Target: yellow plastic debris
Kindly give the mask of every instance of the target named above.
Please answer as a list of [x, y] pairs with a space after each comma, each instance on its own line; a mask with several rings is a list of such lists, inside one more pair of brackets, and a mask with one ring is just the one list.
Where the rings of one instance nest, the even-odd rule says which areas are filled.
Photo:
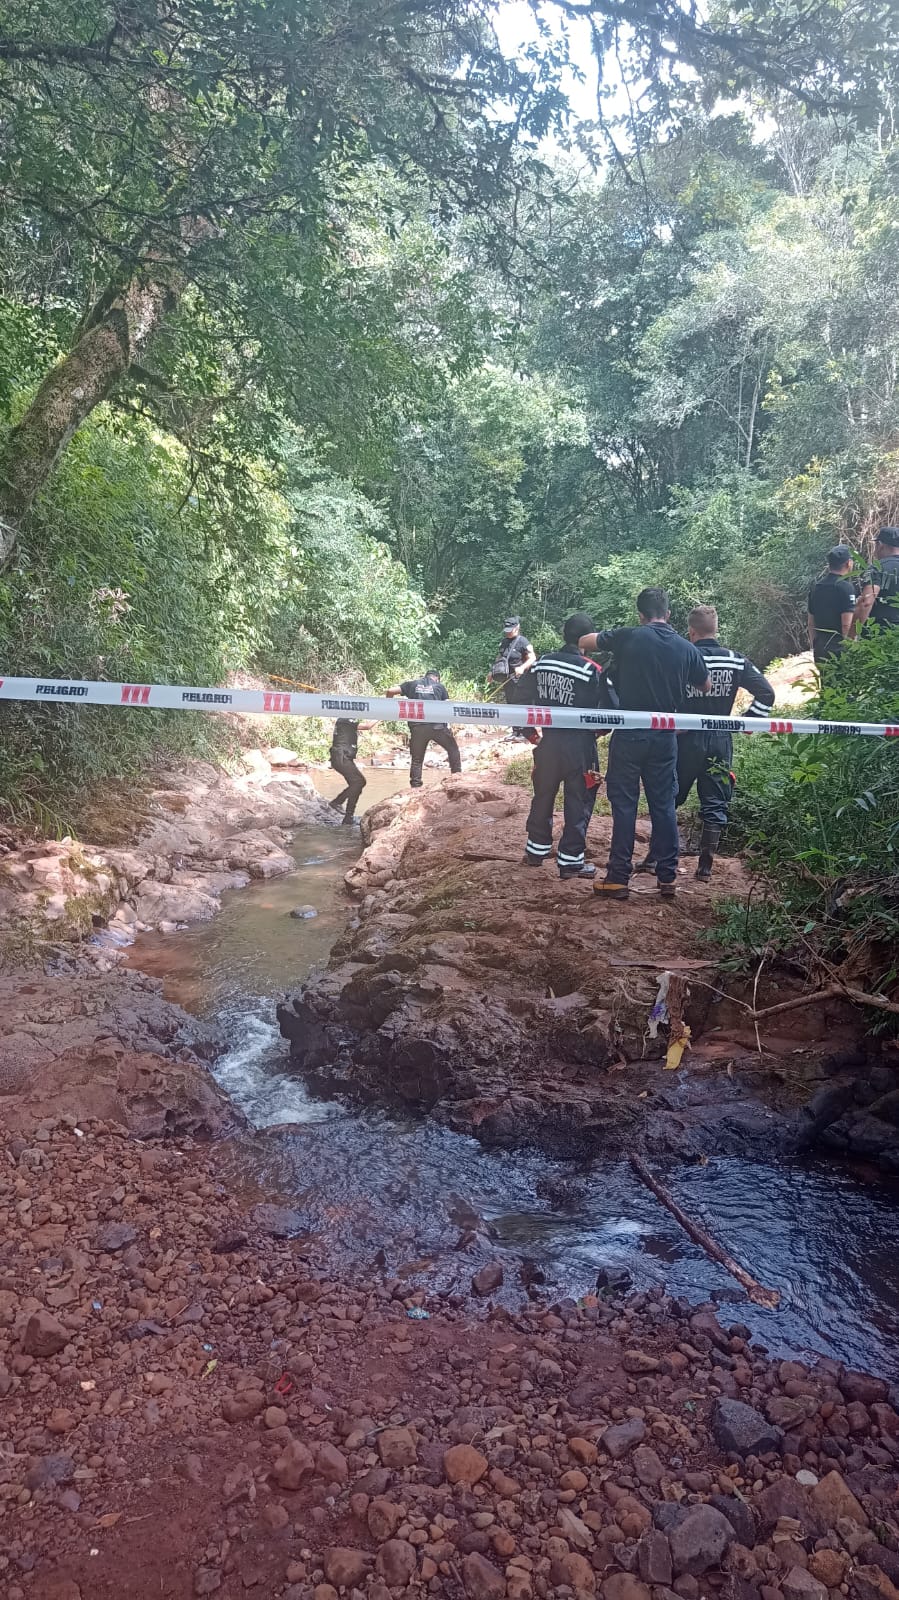
[[676, 1039], [672, 1039], [668, 1048], [664, 1065], [665, 1070], [676, 1070], [680, 1065], [684, 1052], [689, 1046], [691, 1031], [688, 1025], [683, 1024], [681, 1033]]

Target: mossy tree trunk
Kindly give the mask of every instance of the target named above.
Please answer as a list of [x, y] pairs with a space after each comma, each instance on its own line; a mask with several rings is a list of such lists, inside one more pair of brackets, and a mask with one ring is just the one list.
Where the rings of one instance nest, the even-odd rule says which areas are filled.
[[46, 374], [23, 418], [11, 432], [0, 455], [0, 568], [9, 561], [23, 520], [76, 430], [98, 405], [107, 398], [177, 301], [178, 291], [169, 274], [145, 271], [107, 289], [81, 326], [71, 350]]

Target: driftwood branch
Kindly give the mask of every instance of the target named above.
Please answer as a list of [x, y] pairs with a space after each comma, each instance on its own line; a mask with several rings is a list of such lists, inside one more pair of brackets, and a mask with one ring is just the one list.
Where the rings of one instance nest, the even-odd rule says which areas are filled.
[[774, 1015], [801, 1008], [819, 1001], [835, 998], [847, 999], [856, 1004], [869, 1006], [893, 1014], [899, 1015], [899, 1002], [890, 1000], [885, 996], [868, 993], [848, 984], [836, 983], [825, 987], [757, 1011], [752, 1008], [749, 1012], [749, 1018], [755, 1022], [768, 1018]]
[[726, 1269], [746, 1290], [749, 1298], [753, 1303], [768, 1309], [774, 1309], [781, 1303], [779, 1290], [764, 1287], [715, 1241], [708, 1232], [685, 1213], [668, 1190], [655, 1178], [644, 1161], [634, 1153], [629, 1158], [631, 1167], [644, 1184], [669, 1211], [691, 1239], [703, 1249], [708, 1256]]

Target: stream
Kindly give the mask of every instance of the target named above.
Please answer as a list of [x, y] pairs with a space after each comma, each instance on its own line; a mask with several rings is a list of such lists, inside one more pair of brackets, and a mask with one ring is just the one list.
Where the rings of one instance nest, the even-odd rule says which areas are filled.
[[[800, 1357], [818, 1352], [899, 1379], [899, 1183], [822, 1162], [759, 1164], [728, 1158], [668, 1170], [663, 1176], [679, 1202], [762, 1282], [781, 1290], [781, 1308], [770, 1313], [749, 1305], [741, 1289], [688, 1239], [669, 1215], [618, 1159], [560, 1163], [533, 1152], [496, 1152], [429, 1122], [348, 1108], [315, 1099], [290, 1069], [288, 1048], [275, 1023], [275, 1003], [326, 959], [349, 914], [341, 880], [361, 848], [357, 829], [309, 828], [294, 839], [295, 873], [226, 894], [219, 917], [171, 936], [142, 935], [129, 953], [129, 965], [162, 978], [166, 995], [209, 1023], [228, 1045], [213, 1068], [219, 1081], [248, 1117], [255, 1131], [231, 1144], [227, 1161], [235, 1180], [252, 1194], [296, 1207], [330, 1251], [336, 1272], [376, 1268], [430, 1291], [467, 1293], [473, 1271], [490, 1259], [504, 1262], [506, 1303], [519, 1304], [529, 1284], [544, 1298], [578, 1297], [594, 1290], [598, 1269], [627, 1269], [636, 1288], [660, 1285], [689, 1301], [717, 1300], [725, 1322], [744, 1322], [769, 1351]], [[369, 805], [405, 786], [406, 771], [370, 770], [363, 802]], [[331, 773], [315, 778], [327, 797], [340, 785]], [[315, 908], [316, 916], [297, 921], [289, 913], [300, 904]]]

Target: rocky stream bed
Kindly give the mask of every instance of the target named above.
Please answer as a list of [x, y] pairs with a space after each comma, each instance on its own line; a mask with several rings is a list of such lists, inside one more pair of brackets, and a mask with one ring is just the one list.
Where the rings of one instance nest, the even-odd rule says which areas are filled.
[[[393, 1251], [341, 1266], [302, 1210], [251, 1191], [233, 1154], [247, 1139], [244, 1117], [210, 1075], [210, 1030], [162, 996], [160, 982], [86, 959], [55, 941], [38, 961], [3, 974], [0, 996], [6, 1027], [0, 1062], [0, 1591], [7, 1600], [110, 1600], [248, 1593], [299, 1600], [594, 1600], [899, 1600], [899, 1396], [888, 1381], [827, 1358], [772, 1358], [745, 1323], [657, 1287], [630, 1294], [614, 1273], [579, 1299], [544, 1295], [537, 1280], [500, 1304], [503, 1264], [464, 1242], [454, 1283], [404, 1269]], [[882, 1048], [859, 1045], [856, 1021], [838, 1008], [801, 1022], [760, 1059], [741, 1027], [740, 1006], [699, 985], [717, 974], [700, 933], [709, 891], [692, 890], [672, 909], [641, 898], [601, 923], [584, 887], [517, 869], [523, 796], [488, 778], [467, 778], [371, 814], [367, 855], [348, 873], [359, 904], [329, 963], [288, 1009], [297, 1067], [348, 1097], [385, 1098], [492, 1146], [539, 1138], [551, 1151], [631, 1148], [700, 1158], [721, 1147], [756, 1155], [775, 1138], [798, 1142], [862, 1116], [881, 1120], [892, 1059]], [[685, 1072], [666, 1073], [646, 1026], [662, 960], [686, 978], [683, 1017], [693, 1019], [695, 1059]]]

